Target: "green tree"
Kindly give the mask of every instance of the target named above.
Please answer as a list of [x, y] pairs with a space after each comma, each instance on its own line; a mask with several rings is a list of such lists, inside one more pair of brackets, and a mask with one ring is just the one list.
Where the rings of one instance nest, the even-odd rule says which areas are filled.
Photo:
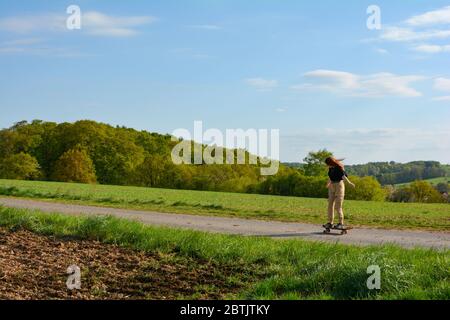
[[17, 137], [17, 133], [7, 129], [5, 129], [0, 131], [0, 158], [4, 158], [12, 155], [15, 153]]
[[428, 182], [424, 181], [416, 180], [418, 181], [413, 182], [407, 187], [410, 192], [412, 197], [411, 202], [421, 202], [430, 203], [439, 202], [443, 202], [443, 198], [441, 194]]
[[39, 178], [40, 174], [39, 165], [38, 161], [32, 156], [28, 154], [24, 153], [19, 153], [17, 154], [11, 155], [5, 158], [0, 161], [0, 177], [6, 179], [19, 179], [23, 180], [28, 179], [34, 179]]
[[96, 178], [95, 169], [92, 161], [87, 153], [84, 149], [80, 148], [71, 149], [66, 152], [60, 157], [56, 163], [52, 176], [52, 180], [64, 182], [93, 183], [96, 183]]
[[316, 152], [311, 151], [303, 160], [306, 163], [303, 167], [306, 176], [323, 176], [327, 173], [326, 169], [325, 158], [333, 156], [332, 152], [327, 151], [325, 148]]
[[168, 160], [164, 157], [160, 155], [147, 155], [142, 164], [141, 164], [136, 168], [135, 177], [137, 184], [148, 187], [174, 188], [178, 188], [182, 187], [182, 182], [181, 184], [182, 176], [181, 171], [172, 162]]

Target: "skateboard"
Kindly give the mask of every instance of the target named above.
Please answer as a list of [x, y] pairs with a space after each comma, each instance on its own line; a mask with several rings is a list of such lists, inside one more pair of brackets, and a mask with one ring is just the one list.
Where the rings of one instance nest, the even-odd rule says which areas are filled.
[[330, 228], [326, 228], [324, 224], [323, 227], [326, 229], [323, 232], [323, 233], [328, 234], [332, 233], [331, 232], [331, 230], [339, 230], [341, 231], [340, 234], [343, 235], [347, 234], [347, 231], [353, 229], [353, 227], [346, 226], [343, 228], [336, 228], [334, 227]]

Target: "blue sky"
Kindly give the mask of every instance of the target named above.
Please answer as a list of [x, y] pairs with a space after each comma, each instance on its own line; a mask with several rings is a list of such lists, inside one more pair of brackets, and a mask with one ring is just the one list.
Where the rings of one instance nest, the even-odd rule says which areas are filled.
[[[268, 1], [219, 1], [170, 0], [152, 1], [0, 1], [0, 128], [8, 127], [20, 120], [40, 119], [59, 122], [89, 119], [169, 134], [178, 128], [193, 129], [193, 120], [202, 120], [205, 128], [254, 128], [281, 129], [281, 161], [300, 161], [308, 151], [326, 147], [348, 162], [434, 160], [450, 164], [450, 3], [446, 1], [344, 1]], [[71, 4], [79, 5], [82, 12], [82, 28], [78, 31], [65, 29], [66, 9]], [[368, 30], [366, 8], [373, 3], [381, 8], [381, 30]]]

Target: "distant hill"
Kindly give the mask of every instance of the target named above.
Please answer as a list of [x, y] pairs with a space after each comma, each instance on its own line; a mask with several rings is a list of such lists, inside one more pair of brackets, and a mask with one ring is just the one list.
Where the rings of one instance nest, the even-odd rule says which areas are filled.
[[[417, 180], [422, 180], [439, 179], [437, 180], [432, 180], [429, 182], [437, 182], [442, 177], [444, 181], [447, 176], [450, 180], [450, 165], [441, 163], [436, 161], [416, 161], [405, 163], [392, 162], [373, 162], [365, 164], [353, 165], [347, 165], [346, 170], [349, 174], [362, 177], [367, 176], [373, 176], [383, 185], [395, 185], [408, 183]], [[301, 168], [304, 164], [297, 162], [291, 163], [284, 163], [284, 165], [294, 168]]]
[[[443, 177], [434, 178], [428, 179], [424, 179], [424, 181], [425, 181], [432, 184], [432, 185], [436, 185], [440, 183], [445, 183], [450, 184], [450, 174], [449, 176]], [[396, 187], [405, 186], [412, 182], [408, 182], [406, 183], [395, 184]]]

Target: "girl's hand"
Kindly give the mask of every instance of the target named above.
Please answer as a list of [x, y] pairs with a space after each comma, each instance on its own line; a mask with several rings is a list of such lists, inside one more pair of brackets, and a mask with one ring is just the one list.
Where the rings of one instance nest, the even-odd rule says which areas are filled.
[[351, 182], [350, 181], [350, 185], [354, 188], [355, 188], [355, 184]]

